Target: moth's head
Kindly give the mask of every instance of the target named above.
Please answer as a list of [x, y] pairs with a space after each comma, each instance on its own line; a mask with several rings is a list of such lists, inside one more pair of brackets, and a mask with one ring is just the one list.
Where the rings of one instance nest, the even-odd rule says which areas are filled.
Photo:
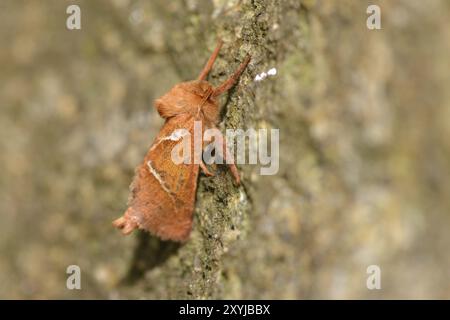
[[190, 81], [182, 83], [179, 86], [188, 93], [194, 94], [195, 95], [201, 98], [204, 98], [212, 93], [214, 88], [207, 81], [201, 80], [192, 80], [194, 81]]
[[185, 113], [190, 113], [197, 111], [198, 107], [206, 97], [210, 98], [202, 104], [207, 108], [210, 105], [216, 106], [216, 101], [212, 94], [214, 89], [207, 81], [201, 80], [195, 80], [177, 84], [167, 93], [155, 101], [155, 105], [160, 115], [164, 118], [166, 118]]

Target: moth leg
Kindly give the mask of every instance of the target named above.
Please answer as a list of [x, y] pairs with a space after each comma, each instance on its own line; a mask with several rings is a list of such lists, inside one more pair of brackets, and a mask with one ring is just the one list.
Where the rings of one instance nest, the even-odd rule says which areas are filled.
[[205, 174], [205, 175], [210, 176], [214, 176], [214, 173], [210, 172], [208, 168], [206, 166], [202, 160], [200, 163], [200, 167]]
[[251, 55], [247, 55], [243, 62], [241, 64], [232, 76], [224, 82], [219, 86], [215, 88], [213, 94], [211, 96], [216, 97], [232, 88], [236, 83], [243, 72], [247, 66], [251, 59]]
[[237, 168], [235, 164], [233, 163], [228, 165], [230, 166], [229, 167], [234, 179], [236, 184], [239, 185], [240, 185], [240, 176]]
[[216, 59], [218, 55], [223, 43], [222, 40], [218, 40], [216, 47], [206, 64], [200, 74], [197, 79], [200, 80], [205, 80], [208, 74], [211, 70]]
[[121, 230], [122, 234], [127, 235], [131, 233], [133, 231], [138, 228], [138, 224], [130, 218], [130, 213], [132, 209], [133, 208], [129, 207], [122, 217], [119, 218], [113, 221], [113, 226]]
[[234, 161], [233, 157], [229, 151], [225, 140], [223, 136], [219, 131], [220, 134], [215, 137], [221, 140], [217, 142], [222, 146], [222, 150], [218, 150], [216, 149], [218, 156], [222, 158], [229, 167], [229, 168], [234, 179], [236, 184], [239, 185], [240, 183], [240, 177], [239, 172], [234, 162]]

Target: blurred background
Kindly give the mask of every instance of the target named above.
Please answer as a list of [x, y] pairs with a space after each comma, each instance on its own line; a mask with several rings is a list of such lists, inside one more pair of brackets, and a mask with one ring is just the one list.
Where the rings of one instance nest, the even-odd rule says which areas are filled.
[[[272, 0], [163, 0], [65, 1], [1, 0], [0, 5], [0, 167], [0, 299], [95, 298], [118, 299], [136, 298], [157, 299], [165, 298], [304, 299], [450, 298], [450, 52], [450, 2], [443, 0], [378, 0], [370, 1]], [[200, 177], [192, 238], [184, 245], [161, 241], [140, 231], [123, 238], [110, 224], [124, 212], [135, 166], [141, 162], [162, 123], [151, 103], [178, 82], [195, 78], [220, 37], [225, 43], [210, 79], [214, 85], [225, 79], [248, 52], [254, 58], [237, 87], [224, 99], [221, 128], [280, 128], [280, 170], [276, 176], [260, 176], [258, 167], [247, 165], [239, 166], [245, 186], [236, 188], [226, 170], [218, 167], [216, 177]], [[366, 25], [368, 4], [378, 4], [381, 9], [381, 30], [369, 30]], [[74, 4], [81, 8], [81, 30], [66, 29], [67, 7]], [[67, 266], [78, 265], [81, 270], [81, 290], [67, 290]], [[366, 285], [369, 265], [379, 265], [381, 272], [381, 290], [369, 290]], [[256, 75], [276, 67], [277, 75], [255, 82]]]

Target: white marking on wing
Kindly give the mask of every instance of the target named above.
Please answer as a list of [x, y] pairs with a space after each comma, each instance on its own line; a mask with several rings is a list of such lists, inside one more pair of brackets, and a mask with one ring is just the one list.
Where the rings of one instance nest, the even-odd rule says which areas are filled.
[[178, 141], [186, 136], [190, 134], [188, 130], [183, 128], [179, 129], [177, 129], [172, 132], [169, 136], [162, 137], [159, 141], [152, 146], [151, 150], [155, 149], [161, 142], [169, 140], [172, 141]]
[[148, 160], [147, 163], [147, 167], [148, 167], [150, 172], [158, 181], [165, 192], [172, 196], [172, 194], [171, 192], [166, 185], [164, 181], [160, 175], [153, 167], [151, 163], [151, 160]]

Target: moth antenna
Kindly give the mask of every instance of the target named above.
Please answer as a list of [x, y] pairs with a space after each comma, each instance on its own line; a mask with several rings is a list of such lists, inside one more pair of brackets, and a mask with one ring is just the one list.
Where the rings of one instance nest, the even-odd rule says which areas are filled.
[[243, 72], [247, 66], [251, 59], [251, 55], [247, 55], [243, 62], [241, 64], [232, 76], [229, 78], [219, 86], [215, 88], [213, 93], [213, 97], [216, 97], [232, 88], [236, 83]]
[[200, 80], [205, 80], [207, 76], [211, 70], [216, 59], [223, 44], [223, 41], [219, 39], [217, 43], [216, 47], [210, 57], [200, 74], [197, 79]]

